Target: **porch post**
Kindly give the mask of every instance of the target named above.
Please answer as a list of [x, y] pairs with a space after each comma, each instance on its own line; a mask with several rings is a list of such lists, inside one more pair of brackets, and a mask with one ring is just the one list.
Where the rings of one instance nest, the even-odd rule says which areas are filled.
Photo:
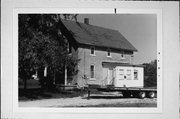
[[65, 80], [64, 85], [67, 85], [67, 69], [65, 64]]
[[45, 66], [44, 71], [44, 77], [47, 77], [47, 66]]

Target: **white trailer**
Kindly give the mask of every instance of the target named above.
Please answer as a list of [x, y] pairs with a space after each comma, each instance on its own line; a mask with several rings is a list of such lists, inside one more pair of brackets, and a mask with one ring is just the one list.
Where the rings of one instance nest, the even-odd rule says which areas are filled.
[[114, 79], [113, 83], [114, 87], [138, 87], [142, 88], [144, 83], [144, 68], [141, 66], [142, 67], [138, 66], [118, 66], [114, 68], [113, 72], [114, 74], [114, 78], [112, 79]]
[[102, 86], [100, 85], [92, 85], [92, 84], [88, 86], [88, 97], [90, 97], [90, 90], [92, 89], [96, 89], [100, 91], [104, 91], [108, 92], [113, 91], [118, 91], [122, 92], [123, 96], [125, 97], [129, 97], [133, 96], [134, 97], [143, 98], [147, 97], [152, 98], [156, 97], [157, 91], [157, 89], [153, 87], [154, 88], [150, 87], [146, 88], [144, 86], [144, 66], [142, 65], [138, 65], [122, 64], [124, 65], [119, 65], [114, 68], [113, 71], [113, 80], [111, 85]]

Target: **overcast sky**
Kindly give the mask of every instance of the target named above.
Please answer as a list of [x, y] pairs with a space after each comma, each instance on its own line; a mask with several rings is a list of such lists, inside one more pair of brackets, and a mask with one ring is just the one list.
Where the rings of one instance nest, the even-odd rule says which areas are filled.
[[138, 51], [136, 54], [135, 52], [134, 61], [137, 64], [148, 63], [153, 60], [156, 59], [157, 39], [157, 34], [156, 15], [154, 14], [100, 14], [102, 15], [94, 14], [90, 14], [86, 15], [84, 14], [80, 14], [79, 16], [78, 14], [77, 20], [80, 22], [84, 22], [84, 18], [89, 18], [89, 23], [92, 25], [100, 26], [103, 27], [118, 30]]

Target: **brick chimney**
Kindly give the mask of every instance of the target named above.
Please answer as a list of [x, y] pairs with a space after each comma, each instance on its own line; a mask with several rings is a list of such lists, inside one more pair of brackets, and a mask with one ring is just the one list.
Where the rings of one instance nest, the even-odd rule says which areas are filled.
[[84, 18], [84, 23], [88, 25], [89, 25], [89, 18]]

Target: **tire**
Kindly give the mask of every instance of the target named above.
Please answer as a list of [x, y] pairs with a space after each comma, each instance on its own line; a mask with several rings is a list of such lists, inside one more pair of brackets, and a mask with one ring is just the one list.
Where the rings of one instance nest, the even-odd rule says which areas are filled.
[[139, 92], [139, 97], [140, 99], [144, 99], [146, 97], [146, 93], [144, 92]]
[[148, 95], [149, 98], [155, 98], [156, 95], [155, 92], [149, 92]]

